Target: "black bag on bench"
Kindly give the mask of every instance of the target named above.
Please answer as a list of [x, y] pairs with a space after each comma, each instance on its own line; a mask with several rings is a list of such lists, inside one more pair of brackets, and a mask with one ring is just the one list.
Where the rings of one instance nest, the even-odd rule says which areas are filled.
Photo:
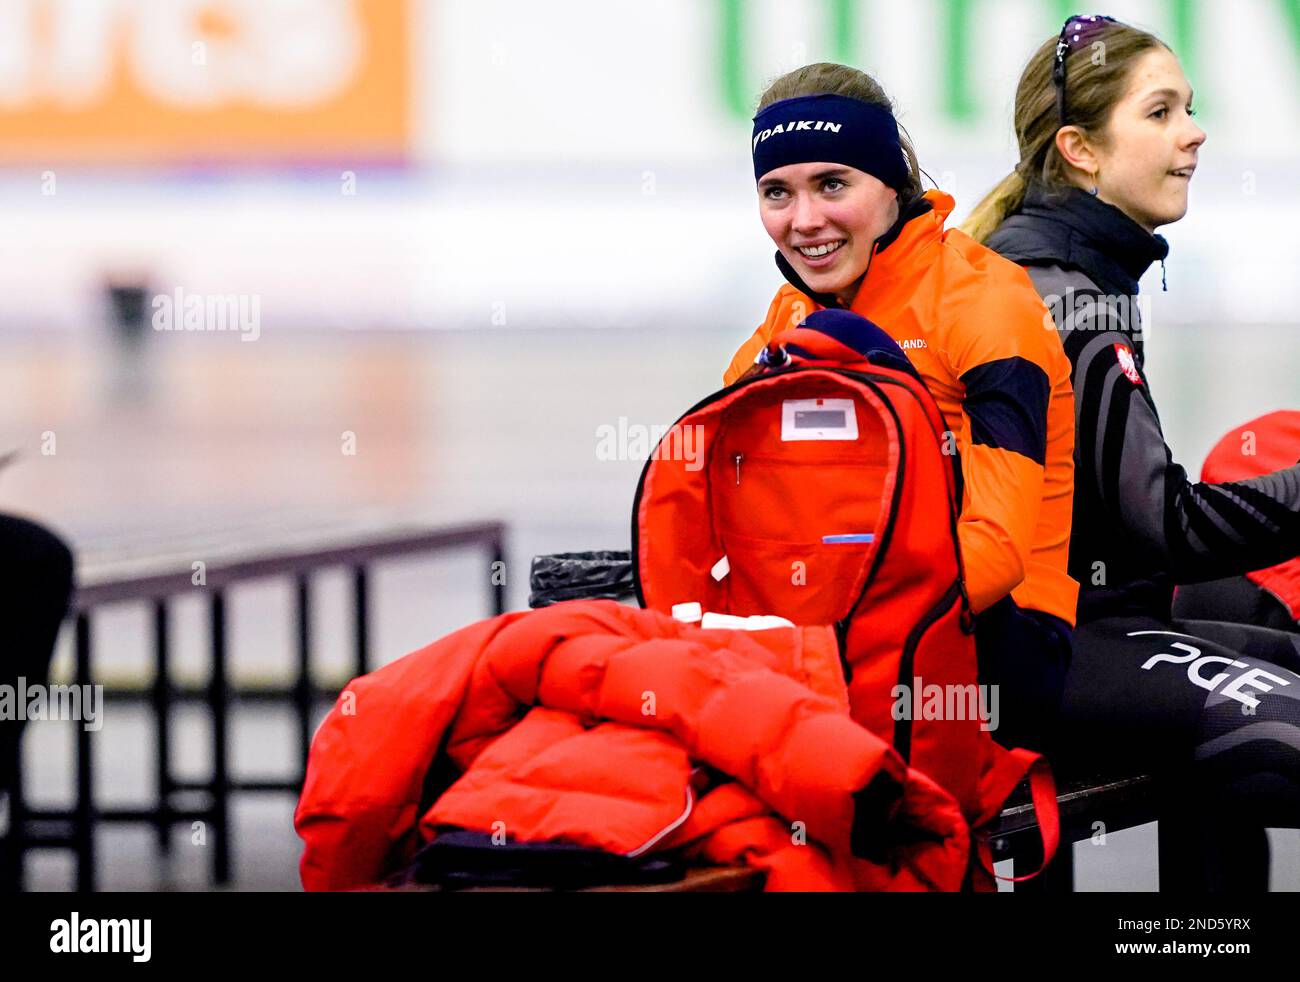
[[596, 551], [542, 555], [533, 558], [530, 574], [529, 608], [538, 608], [573, 599], [606, 599], [625, 600], [635, 596], [630, 549]]

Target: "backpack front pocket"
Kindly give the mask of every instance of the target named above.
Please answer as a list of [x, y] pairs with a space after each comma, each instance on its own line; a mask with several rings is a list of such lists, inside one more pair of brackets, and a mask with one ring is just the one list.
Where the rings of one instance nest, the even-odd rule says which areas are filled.
[[728, 561], [728, 571], [723, 581], [728, 602], [728, 612], [736, 615], [777, 614], [799, 624], [833, 623], [846, 615], [859, 593], [873, 543], [865, 541], [843, 542], [795, 542], [761, 538], [733, 533], [724, 533], [722, 538]]

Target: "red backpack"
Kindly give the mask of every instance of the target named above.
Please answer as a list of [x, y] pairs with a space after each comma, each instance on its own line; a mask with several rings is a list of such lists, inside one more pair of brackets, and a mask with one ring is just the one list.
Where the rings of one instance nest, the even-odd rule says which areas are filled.
[[[777, 614], [799, 625], [836, 625], [853, 718], [893, 746], [904, 759], [952, 793], [975, 828], [993, 819], [1019, 782], [1029, 775], [1043, 835], [1045, 865], [1060, 839], [1055, 792], [1045, 758], [1026, 750], [1004, 750], [981, 725], [979, 710], [973, 620], [964, 588], [957, 534], [957, 476], [942, 414], [899, 350], [867, 353], [844, 329], [849, 317], [876, 331], [866, 320], [837, 312], [775, 336], [761, 358], [768, 367], [709, 396], [686, 412], [661, 440], [642, 472], [632, 511], [632, 561], [638, 600], [643, 606], [669, 613], [676, 604], [699, 602], [703, 610], [736, 615]], [[975, 887], [990, 890], [993, 882], [973, 864]], [[926, 718], [938, 691], [945, 719]], [[987, 843], [978, 850], [990, 873]]]

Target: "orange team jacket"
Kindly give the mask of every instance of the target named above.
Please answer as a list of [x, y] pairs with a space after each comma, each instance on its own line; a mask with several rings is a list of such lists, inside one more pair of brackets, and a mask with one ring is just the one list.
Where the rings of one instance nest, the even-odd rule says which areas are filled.
[[[877, 324], [901, 345], [934, 396], [955, 439], [965, 486], [958, 529], [968, 594], [977, 613], [1009, 594], [1020, 607], [1047, 612], [1073, 625], [1079, 585], [1066, 574], [1073, 493], [1074, 408], [1069, 365], [1053, 321], [1024, 270], [943, 223], [955, 205], [950, 195], [931, 190], [876, 246], [868, 271], [849, 309]], [[748, 370], [772, 336], [794, 326], [813, 311], [840, 305], [833, 296], [813, 294], [779, 252], [776, 262], [790, 282], [779, 289], [763, 323], [735, 355], [723, 378], [728, 386]]]

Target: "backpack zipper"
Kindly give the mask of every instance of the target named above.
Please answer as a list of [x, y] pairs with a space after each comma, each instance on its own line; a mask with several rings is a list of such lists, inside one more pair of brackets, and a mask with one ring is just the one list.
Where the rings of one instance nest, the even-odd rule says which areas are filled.
[[[634, 591], [638, 605], [645, 609], [646, 604], [641, 582], [639, 538], [639, 516], [645, 481], [654, 459], [652, 454], [642, 468], [633, 499], [631, 530], [631, 554]], [[705, 397], [680, 415], [678, 423], [706, 407], [747, 386], [805, 370], [792, 364], [760, 375], [739, 380]], [[891, 378], [839, 368], [817, 368], [824, 371], [854, 379], [869, 386], [888, 385], [898, 386], [919, 402], [921, 397], [907, 384]], [[888, 546], [892, 529], [892, 521], [876, 545], [876, 553], [862, 590], [849, 612], [856, 608], [874, 579]], [[959, 573], [959, 583], [964, 582], [964, 568], [957, 542], [957, 509], [950, 509], [949, 517]], [[902, 491], [902, 481], [896, 481], [889, 513], [896, 514]], [[898, 472], [903, 473], [906, 465], [906, 446], [900, 438], [899, 447]], [[901, 420], [888, 399], [884, 402], [901, 434]], [[853, 674], [842, 649], [841, 660], [847, 682]], [[963, 604], [968, 604], [962, 588]], [[924, 390], [923, 383], [916, 384]]]
[[[964, 592], [962, 582], [959, 577], [942, 596], [912, 628], [905, 640], [899, 667], [898, 684], [910, 692], [912, 688], [916, 650], [927, 632], [952, 606]], [[896, 721], [893, 742], [894, 748], [905, 762], [910, 762], [912, 720], [906, 717]]]

